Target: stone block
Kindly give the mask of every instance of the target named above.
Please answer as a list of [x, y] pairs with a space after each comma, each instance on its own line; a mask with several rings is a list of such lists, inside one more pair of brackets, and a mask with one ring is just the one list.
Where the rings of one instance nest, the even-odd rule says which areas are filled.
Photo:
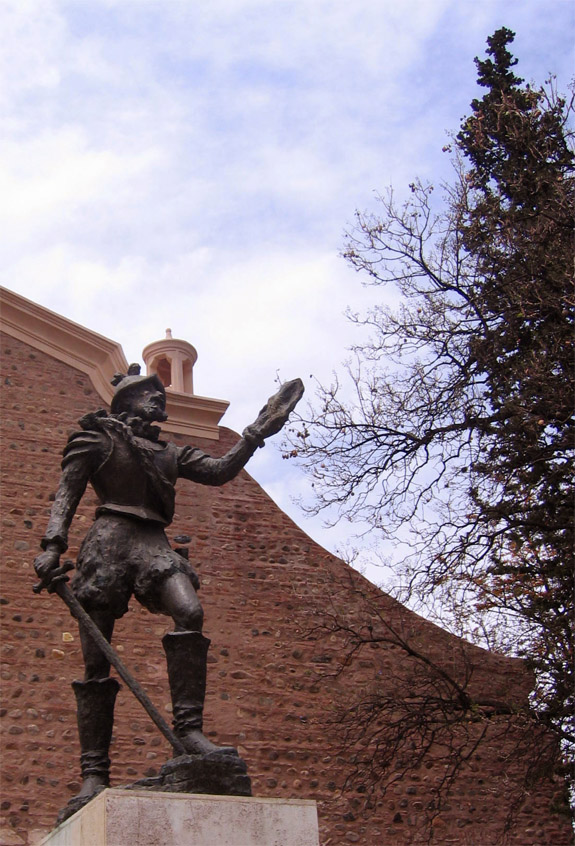
[[42, 842], [41, 846], [217, 846], [319, 846], [316, 801], [199, 795], [115, 789], [107, 789], [53, 831]]

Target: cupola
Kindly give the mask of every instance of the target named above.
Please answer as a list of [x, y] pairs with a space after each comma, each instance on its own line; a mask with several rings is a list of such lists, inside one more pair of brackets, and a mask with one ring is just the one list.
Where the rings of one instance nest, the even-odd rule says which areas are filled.
[[148, 375], [157, 374], [166, 388], [172, 391], [189, 395], [193, 395], [193, 367], [197, 359], [197, 350], [185, 340], [173, 339], [171, 329], [167, 329], [165, 339], [151, 343], [144, 348], [142, 354], [147, 370]]

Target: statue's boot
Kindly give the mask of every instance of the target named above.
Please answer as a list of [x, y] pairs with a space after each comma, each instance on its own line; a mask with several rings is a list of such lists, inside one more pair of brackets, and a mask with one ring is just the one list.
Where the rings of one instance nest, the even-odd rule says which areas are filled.
[[109, 785], [110, 760], [108, 754], [112, 731], [115, 699], [120, 686], [116, 679], [109, 677], [84, 682], [74, 681], [72, 685], [77, 701], [77, 718], [81, 751], [81, 771], [83, 780], [81, 789], [58, 814], [57, 826], [83, 807], [94, 796]]
[[204, 703], [206, 690], [207, 656], [210, 641], [199, 632], [184, 631], [167, 633], [162, 641], [167, 657], [167, 664], [173, 709], [173, 723], [175, 732], [189, 754], [207, 755], [212, 753], [239, 755], [234, 747], [218, 747], [205, 737], [202, 732]]
[[77, 681], [72, 682], [77, 704], [77, 716], [81, 753], [80, 759], [83, 782], [79, 793], [73, 800], [82, 800], [90, 797], [103, 788], [109, 786], [110, 759], [108, 753], [112, 734], [115, 699], [120, 686], [115, 678], [108, 677], [85, 682]]

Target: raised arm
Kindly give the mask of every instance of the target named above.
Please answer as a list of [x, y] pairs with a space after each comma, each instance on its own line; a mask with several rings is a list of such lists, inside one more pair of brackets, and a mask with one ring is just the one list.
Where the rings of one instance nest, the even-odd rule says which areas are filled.
[[263, 440], [256, 439], [249, 431], [249, 427], [244, 432], [242, 438], [222, 458], [213, 458], [199, 449], [187, 446], [180, 449], [178, 456], [178, 475], [182, 477], [201, 484], [216, 486], [222, 485], [234, 478], [250, 459], [258, 447], [264, 445]]

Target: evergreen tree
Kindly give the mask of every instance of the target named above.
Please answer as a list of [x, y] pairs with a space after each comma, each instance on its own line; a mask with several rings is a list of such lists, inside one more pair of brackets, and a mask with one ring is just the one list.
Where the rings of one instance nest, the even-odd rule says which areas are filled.
[[574, 204], [573, 156], [565, 131], [565, 101], [556, 97], [551, 102], [542, 91], [531, 91], [511, 70], [517, 62], [506, 48], [515, 36], [503, 28], [488, 39], [487, 60], [476, 60], [479, 84], [488, 90], [483, 98], [472, 102], [473, 114], [464, 122], [456, 142], [472, 168], [466, 174], [471, 190], [462, 229], [464, 248], [476, 258], [481, 281], [475, 294], [486, 326], [472, 347], [482, 373], [486, 375], [486, 392], [491, 410], [497, 414], [492, 439], [474, 469], [490, 482], [483, 494], [471, 492], [477, 506], [491, 522], [504, 530], [500, 542], [493, 547], [485, 585], [491, 591], [514, 593], [514, 603], [532, 630], [537, 629], [544, 637], [531, 642], [530, 656], [542, 673], [542, 705], [548, 717], [563, 725], [573, 711], [572, 634], [573, 587], [573, 463], [575, 397], [573, 387], [573, 218]]

